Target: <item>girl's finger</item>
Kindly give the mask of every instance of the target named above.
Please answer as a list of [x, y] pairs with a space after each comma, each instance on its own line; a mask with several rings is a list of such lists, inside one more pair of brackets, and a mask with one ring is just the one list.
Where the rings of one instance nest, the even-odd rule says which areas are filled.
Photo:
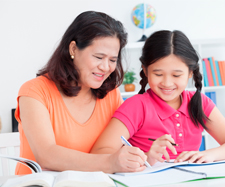
[[206, 162], [206, 158], [203, 156], [199, 159], [198, 160], [196, 163], [201, 163]]
[[180, 161], [183, 156], [184, 155], [188, 152], [187, 151], [183, 151], [185, 152], [180, 153], [178, 157], [173, 161], [175, 162], [179, 162], [179, 159]]
[[188, 151], [190, 152], [185, 152], [187, 153], [183, 155], [179, 160], [180, 161], [185, 161], [189, 160], [192, 156], [192, 155], [196, 153], [195, 151]]
[[166, 152], [166, 148], [163, 153], [164, 156], [167, 161], [169, 162], [170, 158], [170, 157], [167, 151]]
[[203, 156], [198, 153], [196, 153], [194, 154], [190, 157], [188, 161], [191, 163], [193, 163], [200, 159], [200, 158]]
[[167, 141], [166, 144], [166, 148], [167, 146], [169, 150], [170, 149], [173, 154], [176, 155], [177, 155], [177, 152], [175, 148], [171, 143], [172, 142]]

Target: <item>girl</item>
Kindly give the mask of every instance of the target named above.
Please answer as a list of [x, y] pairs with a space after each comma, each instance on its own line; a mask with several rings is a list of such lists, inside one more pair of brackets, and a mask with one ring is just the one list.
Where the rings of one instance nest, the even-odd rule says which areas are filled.
[[[37, 161], [43, 169], [60, 171], [67, 170], [94, 171], [102, 171], [110, 173], [129, 170], [122, 170], [119, 164], [116, 164], [119, 152], [111, 155], [107, 154], [103, 155], [88, 154], [97, 138], [109, 122], [116, 109], [121, 105], [122, 99], [117, 87], [122, 83], [123, 77], [123, 71], [121, 61], [121, 52], [127, 41], [127, 35], [122, 24], [118, 21], [107, 15], [100, 12], [88, 11], [80, 14], [72, 23], [68, 28], [62, 38], [61, 42], [44, 68], [37, 73], [38, 77], [26, 82], [20, 89], [17, 99], [18, 103], [15, 116], [19, 123], [19, 128], [21, 144], [20, 149], [20, 156]], [[32, 172], [22, 164], [17, 164], [16, 170], [16, 174], [20, 175]], [[143, 162], [147, 157], [140, 149], [135, 157], [139, 158], [139, 162]], [[133, 167], [134, 171], [138, 171], [143, 169], [140, 163]], [[129, 151], [136, 151], [136, 148], [129, 148]]]
[[[148, 157], [147, 161], [152, 165], [158, 161], [163, 162], [164, 160], [175, 159], [175, 163], [187, 160], [200, 163], [205, 162], [210, 162], [225, 159], [225, 119], [211, 100], [203, 94], [201, 94], [202, 84], [202, 76], [199, 70], [198, 57], [195, 50], [186, 36], [181, 31], [159, 31], [154, 33], [147, 39], [143, 48], [140, 60], [142, 64], [142, 69], [140, 73], [142, 79], [140, 80], [141, 88], [139, 94], [127, 99], [115, 113], [110, 123], [101, 135], [92, 150], [95, 153], [113, 153], [119, 149], [122, 145], [120, 138], [122, 134], [132, 145], [138, 147], [145, 152]], [[220, 144], [220, 147], [200, 152], [198, 151], [201, 143], [202, 133], [204, 129]], [[195, 83], [196, 91], [185, 91], [188, 81], [192, 76]], [[120, 159], [120, 163], [129, 167], [128, 162], [129, 158], [121, 155]], [[145, 88], [148, 82], [150, 88], [145, 93]], [[179, 146], [172, 146], [175, 142]], [[149, 138], [156, 140], [150, 142]]]

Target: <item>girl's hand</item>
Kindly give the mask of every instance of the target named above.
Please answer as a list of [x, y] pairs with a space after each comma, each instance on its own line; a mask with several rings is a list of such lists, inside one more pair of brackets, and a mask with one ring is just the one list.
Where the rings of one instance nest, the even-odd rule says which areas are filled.
[[149, 152], [145, 153], [147, 154], [149, 163], [152, 165], [157, 161], [163, 162], [165, 160], [161, 157], [163, 156], [165, 157], [168, 162], [170, 159], [168, 152], [167, 153], [166, 148], [170, 149], [173, 154], [176, 155], [177, 153], [175, 147], [170, 143], [175, 143], [174, 139], [170, 136], [172, 135], [165, 134], [154, 141], [149, 151]]
[[214, 153], [213, 155], [210, 150], [205, 150], [207, 151], [201, 151], [203, 152], [197, 151], [185, 151], [180, 154], [174, 161], [174, 162], [178, 162], [189, 161], [189, 163], [204, 163], [211, 162], [215, 161], [214, 157]]
[[144, 152], [139, 149], [140, 148], [135, 147], [123, 146], [120, 150], [110, 156], [109, 164], [110, 162], [111, 164], [112, 172], [135, 172], [144, 170], [146, 167], [144, 164], [144, 163], [147, 159], [147, 157]]

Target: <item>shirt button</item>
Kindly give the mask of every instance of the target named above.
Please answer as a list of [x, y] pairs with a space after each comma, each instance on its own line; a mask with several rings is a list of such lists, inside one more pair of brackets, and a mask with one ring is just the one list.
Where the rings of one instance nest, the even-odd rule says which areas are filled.
[[180, 133], [179, 135], [181, 138], [182, 134], [182, 133]]
[[181, 125], [178, 123], [177, 126], [178, 127]]
[[176, 117], [179, 117], [179, 114], [176, 114]]

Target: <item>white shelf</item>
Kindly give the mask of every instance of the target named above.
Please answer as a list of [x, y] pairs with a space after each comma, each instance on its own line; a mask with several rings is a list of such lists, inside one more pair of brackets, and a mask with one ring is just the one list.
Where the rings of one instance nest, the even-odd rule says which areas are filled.
[[121, 92], [121, 96], [124, 96], [122, 97], [126, 96], [130, 97], [131, 96], [138, 94], [138, 92]]
[[203, 90], [208, 91], [219, 90], [224, 89], [225, 91], [225, 86], [208, 86], [203, 88], [205, 89]]
[[131, 49], [139, 49], [143, 47], [144, 43], [145, 42], [131, 42], [127, 44], [126, 47], [126, 48]]
[[[195, 40], [197, 39], [193, 40], [191, 40], [189, 41], [193, 44], [191, 45], [208, 45], [223, 44], [225, 45], [225, 38], [220, 38], [222, 39], [207, 39]], [[140, 49], [144, 46], [144, 42], [128, 42], [128, 44], [126, 46], [127, 49]]]

